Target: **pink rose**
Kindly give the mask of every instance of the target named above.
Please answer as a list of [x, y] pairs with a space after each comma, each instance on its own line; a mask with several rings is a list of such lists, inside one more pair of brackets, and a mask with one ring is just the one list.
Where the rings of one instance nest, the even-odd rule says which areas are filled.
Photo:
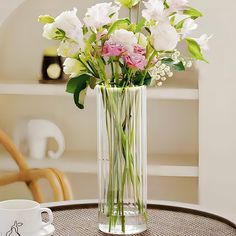
[[134, 54], [126, 55], [124, 56], [124, 60], [128, 67], [130, 68], [144, 70], [146, 65], [147, 65], [147, 62], [145, 56], [141, 55], [142, 54], [132, 53]]
[[137, 45], [134, 46], [134, 53], [141, 54], [141, 55], [145, 55], [146, 53], [146, 49], [137, 44]]
[[105, 44], [102, 49], [102, 55], [107, 57], [114, 56], [121, 56], [125, 51], [125, 49], [120, 45], [119, 45], [112, 43], [105, 43]]

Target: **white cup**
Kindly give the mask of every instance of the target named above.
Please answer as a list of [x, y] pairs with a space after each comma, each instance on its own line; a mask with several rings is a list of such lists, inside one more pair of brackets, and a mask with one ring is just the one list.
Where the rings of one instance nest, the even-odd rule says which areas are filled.
[[[53, 221], [53, 215], [51, 210], [47, 208], [41, 208], [39, 203], [29, 200], [8, 200], [0, 202], [0, 236], [33, 236], [40, 235], [40, 231], [51, 224]], [[42, 219], [42, 214], [44, 212], [48, 214], [49, 221], [45, 223]]]

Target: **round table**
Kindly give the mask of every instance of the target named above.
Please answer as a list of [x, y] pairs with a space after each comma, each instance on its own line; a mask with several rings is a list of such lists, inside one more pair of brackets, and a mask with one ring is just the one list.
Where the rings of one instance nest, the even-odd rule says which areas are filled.
[[[148, 214], [149, 218], [148, 223], [148, 230], [145, 232], [138, 235], [140, 236], [236, 236], [236, 225], [229, 220], [218, 215], [210, 213], [205, 211], [189, 208], [164, 204], [148, 204]], [[63, 203], [56, 206], [51, 204], [46, 206], [50, 207], [53, 212], [54, 218], [54, 225], [56, 229], [54, 236], [104, 236], [104, 234], [98, 230], [97, 217], [97, 204], [95, 203], [72, 204], [68, 203], [67, 204]]]

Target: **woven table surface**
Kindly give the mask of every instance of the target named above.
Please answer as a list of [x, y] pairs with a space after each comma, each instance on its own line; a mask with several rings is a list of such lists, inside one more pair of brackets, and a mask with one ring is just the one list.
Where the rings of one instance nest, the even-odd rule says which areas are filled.
[[[232, 223], [222, 218], [210, 214], [188, 209], [162, 206], [149, 206], [148, 213], [149, 218], [148, 223], [148, 230], [145, 232], [138, 235], [140, 236], [236, 236], [236, 226]], [[51, 208], [54, 216], [54, 225], [56, 229], [54, 236], [104, 236], [104, 234], [98, 230], [97, 220], [97, 207], [94, 205], [83, 205], [64, 207]]]

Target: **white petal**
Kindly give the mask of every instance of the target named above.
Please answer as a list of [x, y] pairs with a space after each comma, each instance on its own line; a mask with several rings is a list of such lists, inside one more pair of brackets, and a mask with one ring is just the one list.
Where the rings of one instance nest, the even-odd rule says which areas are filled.
[[159, 23], [158, 25], [151, 28], [151, 32], [154, 40], [154, 46], [157, 51], [171, 51], [175, 49], [179, 41], [179, 36], [175, 28], [168, 23], [170, 22], [161, 22], [163, 23]]

